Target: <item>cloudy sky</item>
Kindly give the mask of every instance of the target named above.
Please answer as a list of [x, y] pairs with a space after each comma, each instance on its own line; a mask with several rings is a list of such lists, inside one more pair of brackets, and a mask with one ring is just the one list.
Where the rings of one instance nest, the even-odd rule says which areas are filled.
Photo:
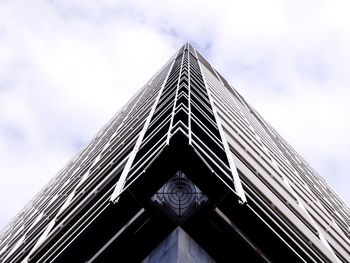
[[65, 164], [166, 61], [185, 42], [191, 42], [228, 80], [330, 184], [349, 206], [350, 202], [348, 167], [350, 161], [350, 1], [297, 0], [283, 1], [193, 1], [179, 0], [171, 2], [164, 1], [54, 0], [0, 0], [0, 224], [1, 229], [49, 179]]

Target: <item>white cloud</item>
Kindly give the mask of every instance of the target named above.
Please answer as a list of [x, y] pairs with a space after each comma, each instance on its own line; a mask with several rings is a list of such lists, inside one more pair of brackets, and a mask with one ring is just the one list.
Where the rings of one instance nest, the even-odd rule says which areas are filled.
[[349, 184], [346, 166], [350, 162], [349, 145], [350, 122], [347, 117], [350, 113], [348, 84], [350, 80], [349, 68], [350, 60], [350, 34], [347, 1], [178, 1], [168, 2], [154, 0], [150, 1], [48, 1], [7, 1], [0, 3], [0, 155], [2, 165], [1, 180], [3, 184], [0, 199], [0, 225], [5, 223], [77, 151], [147, 80], [184, 42], [191, 41], [216, 67], [262, 114], [324, 176], [349, 204], [350, 198], [345, 186]]

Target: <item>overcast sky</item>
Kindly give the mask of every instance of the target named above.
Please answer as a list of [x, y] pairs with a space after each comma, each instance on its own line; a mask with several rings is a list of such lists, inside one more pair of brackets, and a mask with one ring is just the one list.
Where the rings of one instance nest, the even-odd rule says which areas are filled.
[[172, 2], [163, 1], [53, 0], [10, 1], [0, 0], [0, 229], [31, 199], [35, 193], [65, 165], [114, 114], [169, 58], [185, 42], [191, 42], [212, 64], [261, 114], [329, 183], [349, 206], [350, 200], [348, 168], [350, 161], [350, 1], [297, 0], [283, 1], [193, 1], [179, 0]]

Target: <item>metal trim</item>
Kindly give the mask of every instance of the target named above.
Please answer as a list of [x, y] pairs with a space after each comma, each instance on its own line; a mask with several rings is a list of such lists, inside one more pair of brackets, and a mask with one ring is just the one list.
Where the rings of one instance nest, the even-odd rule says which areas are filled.
[[130, 155], [128, 160], [118, 181], [112, 194], [110, 199], [113, 203], [117, 203], [118, 201], [119, 196], [121, 193], [123, 188], [126, 181], [126, 178], [129, 172], [133, 162], [139, 149], [149, 125], [150, 122], [157, 105], [162, 94], [167, 81], [174, 64], [175, 60], [173, 60], [170, 68], [160, 90], [156, 99], [148, 116], [141, 132], [138, 138], [133, 150]]

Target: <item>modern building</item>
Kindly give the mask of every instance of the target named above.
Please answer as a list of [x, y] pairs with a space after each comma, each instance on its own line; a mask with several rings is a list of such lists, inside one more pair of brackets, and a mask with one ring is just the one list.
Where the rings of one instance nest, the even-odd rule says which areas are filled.
[[0, 262], [247, 262], [350, 262], [350, 210], [320, 176], [308, 164], [208, 62], [191, 45], [185, 44], [98, 133], [87, 146], [70, 161], [32, 200], [2, 232], [0, 239]]

